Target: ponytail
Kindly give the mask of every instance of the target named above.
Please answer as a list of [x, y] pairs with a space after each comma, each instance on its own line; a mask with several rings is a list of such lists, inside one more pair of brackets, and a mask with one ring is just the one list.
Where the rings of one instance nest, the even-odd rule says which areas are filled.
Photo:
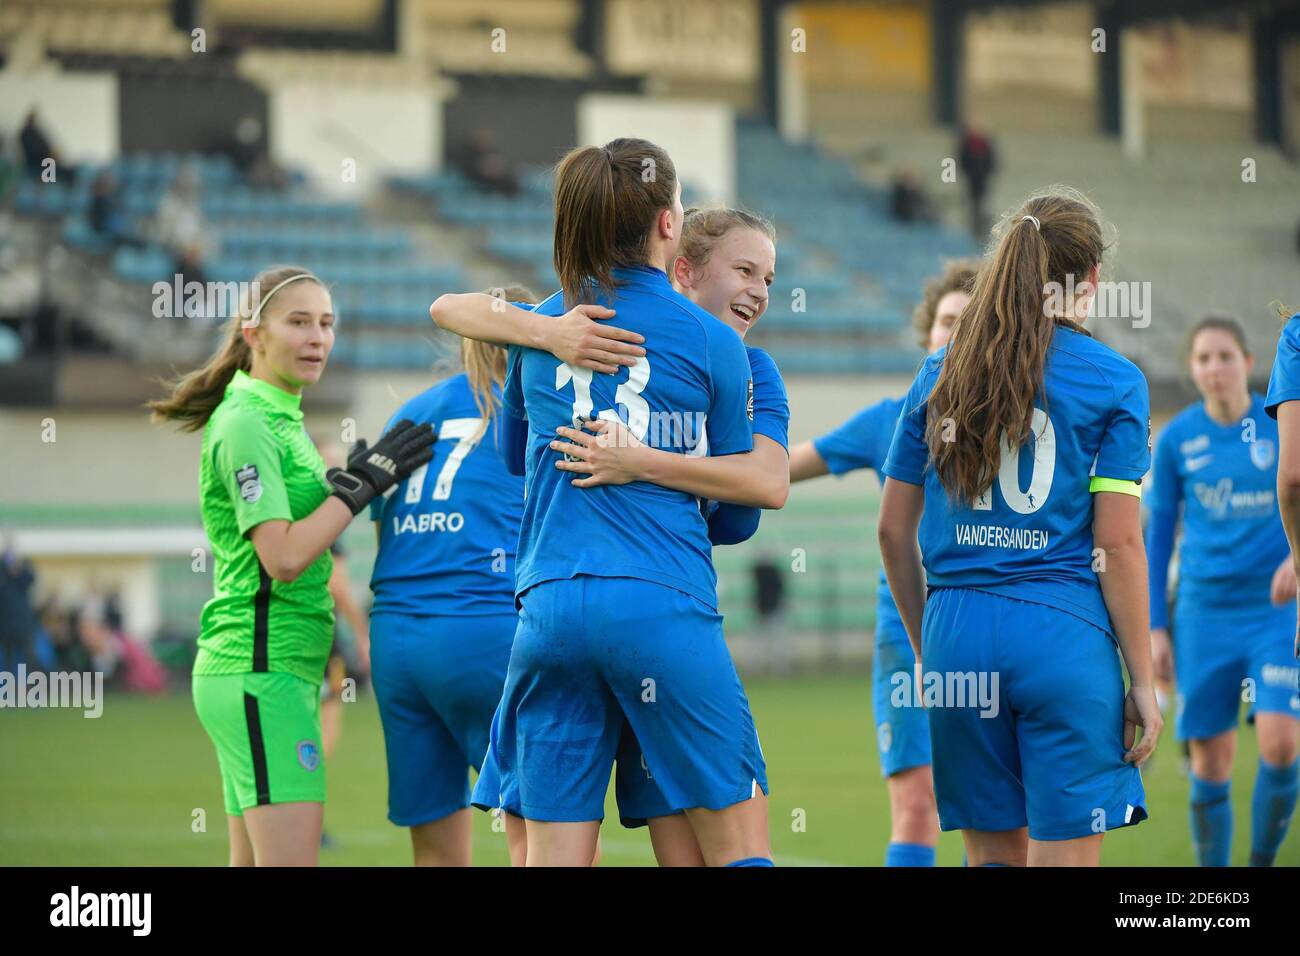
[[1071, 317], [1073, 302], [1061, 302], [1061, 290], [1083, 283], [1092, 268], [1100, 264], [1104, 248], [1097, 210], [1083, 195], [1064, 187], [1055, 187], [1028, 200], [1015, 213], [1004, 217], [995, 233], [996, 245], [983, 262], [975, 279], [971, 300], [956, 325], [928, 405], [926, 439], [937, 476], [954, 501], [969, 505], [990, 487], [1001, 464], [1003, 437], [1011, 448], [1018, 448], [1029, 439], [1035, 399], [1044, 395], [1044, 366], [1057, 324], [1083, 331]]
[[261, 318], [263, 307], [271, 300], [271, 295], [281, 284], [298, 275], [322, 285], [319, 279], [303, 268], [291, 266], [278, 266], [263, 270], [252, 280], [250, 300], [242, 302], [239, 312], [228, 321], [222, 347], [203, 366], [164, 384], [170, 391], [169, 397], [147, 402], [152, 422], [176, 421], [183, 431], [193, 432], [203, 428], [223, 398], [227, 387], [237, 371], [251, 371], [252, 353], [242, 333], [245, 323]]
[[569, 152], [556, 167], [555, 186], [554, 268], [564, 294], [566, 308], [591, 300], [599, 293], [614, 294], [613, 268], [646, 264], [648, 234], [659, 211], [673, 207], [677, 184], [674, 164], [665, 150], [643, 139], [619, 138], [602, 147], [580, 147]]

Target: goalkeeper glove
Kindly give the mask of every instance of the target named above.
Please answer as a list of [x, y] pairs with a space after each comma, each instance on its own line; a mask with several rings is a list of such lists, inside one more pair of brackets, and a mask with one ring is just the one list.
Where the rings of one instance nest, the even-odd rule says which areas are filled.
[[406, 478], [416, 469], [431, 460], [437, 435], [428, 422], [417, 425], [407, 418], [397, 423], [370, 448], [362, 438], [349, 455], [347, 469], [334, 468], [327, 470], [326, 477], [333, 489], [333, 496], [340, 498], [356, 516], [375, 498]]

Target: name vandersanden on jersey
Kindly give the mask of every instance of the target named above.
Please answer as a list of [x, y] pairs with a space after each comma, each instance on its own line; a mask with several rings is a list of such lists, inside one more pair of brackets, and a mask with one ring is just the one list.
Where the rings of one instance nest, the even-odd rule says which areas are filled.
[[1012, 528], [996, 525], [956, 524], [955, 529], [957, 543], [961, 545], [1026, 550], [1040, 550], [1048, 547], [1049, 533], [1038, 529]]

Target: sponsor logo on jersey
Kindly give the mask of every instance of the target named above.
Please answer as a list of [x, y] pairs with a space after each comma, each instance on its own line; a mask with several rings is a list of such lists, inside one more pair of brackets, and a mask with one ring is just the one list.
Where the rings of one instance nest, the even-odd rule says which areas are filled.
[[1194, 472], [1199, 470], [1212, 462], [1215, 457], [1211, 454], [1185, 459], [1185, 467], [1188, 472]]
[[1183, 442], [1179, 446], [1180, 453], [1185, 456], [1193, 455], [1209, 447], [1210, 440], [1208, 435], [1203, 434]]
[[1272, 467], [1276, 459], [1276, 449], [1272, 440], [1265, 438], [1259, 438], [1250, 444], [1250, 455], [1252, 463], [1260, 470], [1266, 470]]
[[320, 752], [315, 742], [308, 740], [301, 740], [296, 746], [297, 757], [301, 766], [309, 772], [315, 771], [320, 763]]
[[1211, 485], [1199, 482], [1193, 485], [1193, 491], [1199, 503], [1216, 518], [1223, 518], [1229, 510], [1236, 511], [1271, 511], [1275, 506], [1275, 497], [1272, 489], [1251, 490], [1234, 492], [1233, 479], [1226, 477]]
[[746, 408], [748, 419], [752, 422], [754, 419], [754, 387], [752, 379], [748, 381], [747, 390], [747, 399]]
[[235, 476], [239, 489], [241, 497], [246, 503], [252, 504], [260, 500], [263, 490], [257, 466], [250, 464], [246, 464], [235, 471]]
[[1300, 677], [1300, 667], [1294, 667], [1271, 664], [1266, 664], [1262, 666], [1261, 678], [1265, 685], [1290, 689], [1295, 688]]

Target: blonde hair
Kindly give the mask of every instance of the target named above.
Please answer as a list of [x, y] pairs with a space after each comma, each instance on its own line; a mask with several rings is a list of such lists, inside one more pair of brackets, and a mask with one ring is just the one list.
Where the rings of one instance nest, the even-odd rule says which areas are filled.
[[298, 266], [273, 266], [259, 272], [253, 279], [252, 288], [257, 291], [252, 301], [241, 303], [240, 312], [228, 321], [222, 346], [203, 366], [163, 384], [171, 391], [166, 398], [147, 402], [152, 422], [173, 421], [180, 423], [181, 430], [192, 432], [203, 428], [223, 398], [227, 387], [237, 370], [250, 371], [252, 362], [252, 353], [242, 334], [243, 325], [255, 315], [259, 316], [278, 286], [290, 279], [300, 276], [325, 288], [324, 283], [310, 271]]
[[[498, 345], [462, 337], [460, 349], [462, 364], [466, 373], [475, 404], [484, 421], [480, 435], [496, 412], [500, 401], [493, 391], [494, 386], [499, 387], [505, 383], [507, 349]], [[526, 287], [516, 283], [502, 287], [484, 290], [485, 294], [491, 295], [506, 302], [521, 302], [532, 305], [538, 301], [536, 295]]]
[[776, 229], [770, 220], [742, 209], [717, 205], [704, 207], [692, 207], [685, 212], [678, 255], [684, 258], [695, 268], [700, 268], [707, 263], [717, 245], [733, 228], [751, 228], [760, 232], [775, 244], [776, 240]]

